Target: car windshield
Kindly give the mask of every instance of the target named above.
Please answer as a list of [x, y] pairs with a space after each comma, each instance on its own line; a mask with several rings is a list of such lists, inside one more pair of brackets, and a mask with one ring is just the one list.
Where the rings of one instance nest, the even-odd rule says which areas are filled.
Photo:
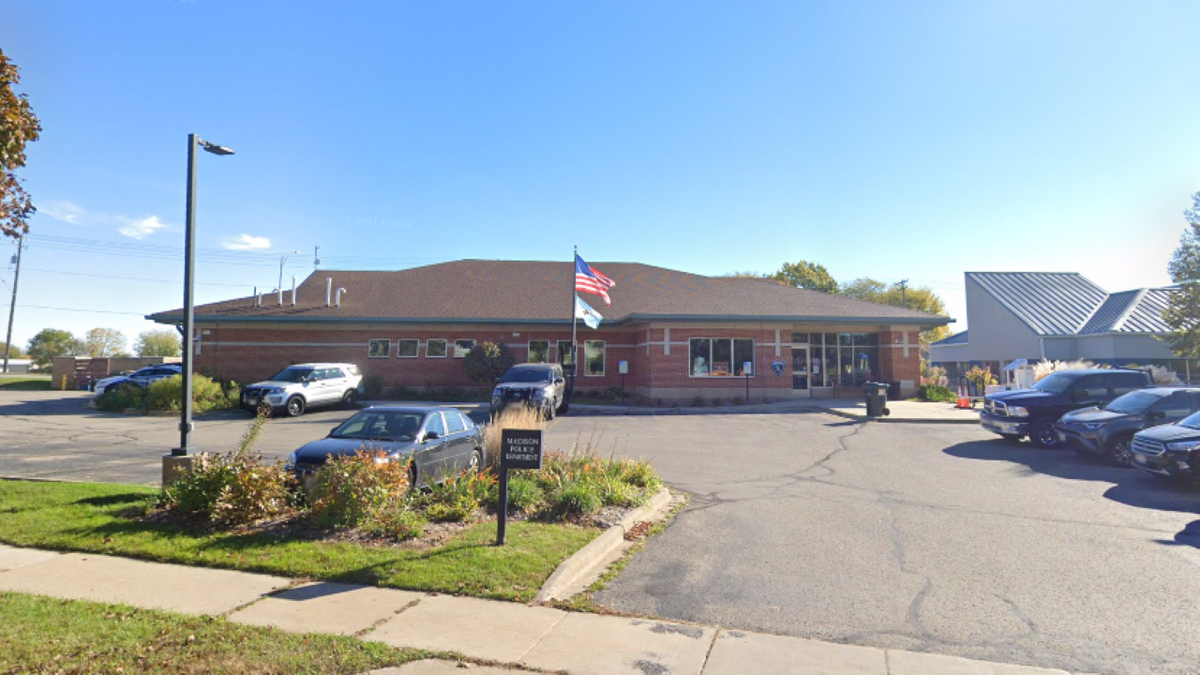
[[298, 383], [308, 380], [313, 372], [312, 368], [307, 368], [289, 367], [281, 371], [270, 379], [277, 381]]
[[339, 438], [382, 440], [402, 442], [414, 440], [423, 419], [423, 414], [418, 412], [386, 411], [365, 410], [353, 416], [330, 433], [330, 437]]
[[1177, 424], [1181, 426], [1200, 430], [1200, 411], [1185, 418]]
[[503, 377], [501, 381], [505, 383], [537, 383], [550, 382], [553, 380], [551, 371], [542, 369], [532, 369], [524, 368], [522, 369], [510, 369]]
[[1045, 377], [1034, 384], [1031, 388], [1050, 393], [1059, 394], [1064, 392], [1071, 385], [1074, 380], [1072, 376], [1060, 373], [1054, 373]]
[[1143, 391], [1135, 391], [1123, 395], [1115, 399], [1103, 408], [1104, 410], [1124, 414], [1143, 414], [1153, 405], [1161, 400], [1164, 396]]

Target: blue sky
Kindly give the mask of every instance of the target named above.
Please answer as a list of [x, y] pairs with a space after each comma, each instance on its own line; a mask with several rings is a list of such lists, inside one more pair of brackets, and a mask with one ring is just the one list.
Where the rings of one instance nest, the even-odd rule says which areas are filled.
[[[312, 272], [316, 245], [324, 268], [393, 269], [465, 258], [569, 260], [574, 244], [589, 261], [633, 261], [704, 274], [776, 270], [784, 261], [818, 261], [842, 282], [864, 276], [931, 287], [964, 326], [963, 271], [1078, 271], [1111, 291], [1169, 283], [1165, 266], [1185, 227], [1181, 213], [1200, 186], [1200, 40], [1200, 2], [689, 2], [609, 3], [112, 1], [0, 0], [0, 48], [22, 68], [22, 85], [45, 128], [22, 173], [39, 209], [23, 259], [13, 343], [22, 344], [42, 328], [118, 327], [130, 338], [153, 327], [142, 315], [181, 306], [186, 139], [189, 131], [238, 151], [234, 157], [199, 157], [197, 302], [239, 297], [277, 285], [281, 257], [290, 252], [283, 284]], [[4, 260], [16, 249], [3, 241]]]

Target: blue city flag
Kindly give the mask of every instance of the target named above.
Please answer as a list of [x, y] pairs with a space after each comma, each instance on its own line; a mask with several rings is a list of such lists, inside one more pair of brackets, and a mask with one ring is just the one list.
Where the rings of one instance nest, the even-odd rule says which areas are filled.
[[575, 318], [582, 318], [588, 327], [594, 329], [598, 329], [603, 317], [583, 301], [576, 294], [575, 299]]

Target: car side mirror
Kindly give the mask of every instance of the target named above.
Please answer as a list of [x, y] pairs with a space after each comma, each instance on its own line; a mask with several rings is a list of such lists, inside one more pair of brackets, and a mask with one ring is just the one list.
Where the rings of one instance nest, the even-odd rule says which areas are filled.
[[1151, 420], [1165, 419], [1166, 415], [1166, 412], [1162, 410], [1152, 410], [1147, 414], [1147, 418]]
[[565, 379], [561, 377], [557, 377], [553, 380], [555, 384], [563, 384], [565, 381]]
[[423, 438], [423, 442], [433, 440], [440, 438], [437, 432], [430, 431], [426, 432]]

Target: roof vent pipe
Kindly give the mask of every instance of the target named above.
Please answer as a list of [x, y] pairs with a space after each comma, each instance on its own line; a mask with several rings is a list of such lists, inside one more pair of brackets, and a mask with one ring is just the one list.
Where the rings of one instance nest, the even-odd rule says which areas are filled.
[[340, 307], [340, 299], [342, 295], [347, 290], [343, 287], [340, 287], [337, 289], [335, 302], [336, 306]]
[[277, 302], [278, 306], [283, 307], [283, 291], [282, 287], [277, 289]]
[[257, 287], [254, 287], [253, 293], [252, 306], [257, 306], [258, 302], [257, 303], [258, 296]]
[[292, 284], [291, 301], [291, 305], [294, 306], [296, 305], [296, 276], [292, 276]]
[[332, 296], [332, 278], [327, 278], [326, 283], [326, 307], [331, 306]]

